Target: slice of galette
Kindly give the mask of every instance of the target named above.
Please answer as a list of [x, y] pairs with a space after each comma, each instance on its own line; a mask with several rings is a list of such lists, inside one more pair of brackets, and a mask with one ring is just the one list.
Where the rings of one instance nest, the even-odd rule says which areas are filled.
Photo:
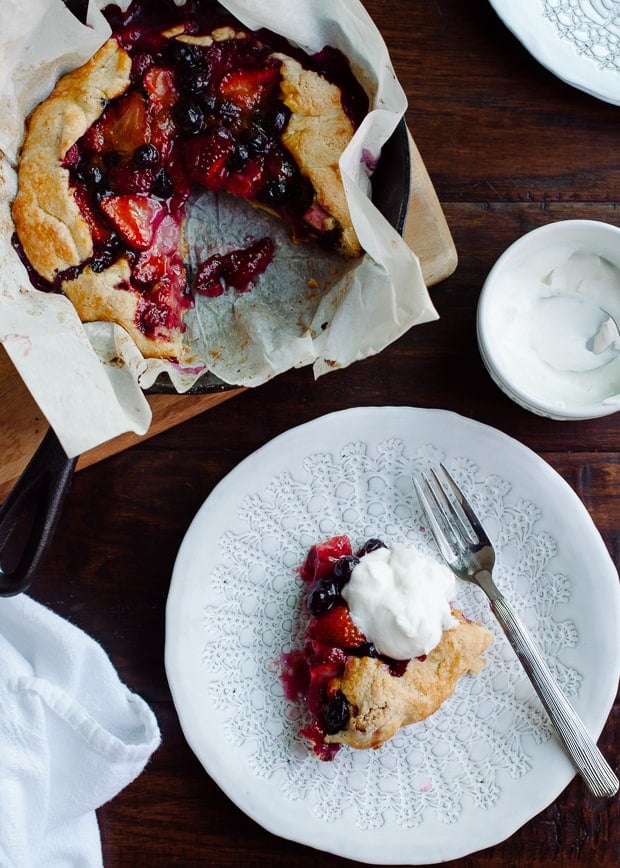
[[128, 331], [144, 356], [183, 358], [184, 319], [195, 292], [214, 297], [229, 288], [242, 292], [251, 288], [275, 256], [272, 239], [249, 239], [247, 247], [209, 257], [190, 278], [182, 236], [187, 202], [193, 192], [203, 190], [234, 195], [285, 220], [294, 241], [316, 240], [348, 257], [361, 255], [337, 163], [367, 108], [366, 96], [350, 74], [335, 75], [334, 53], [326, 50], [313, 59], [267, 31], [251, 32], [214, 3], [160, 4], [157, 15], [147, 3], [134, 0], [126, 13], [115, 12], [113, 35], [85, 65], [63, 77], [29, 118], [20, 157], [17, 195], [12, 206], [17, 242], [37, 286], [66, 293], [83, 321], [116, 321]]
[[304, 649], [284, 655], [283, 680], [288, 699], [301, 698], [311, 717], [311, 723], [302, 730], [319, 759], [330, 760], [343, 744], [358, 749], [379, 748], [402, 727], [428, 718], [453, 694], [460, 678], [467, 673], [478, 674], [485, 664], [482, 656], [492, 641], [492, 634], [482, 625], [469, 620], [449, 603], [454, 591], [454, 577], [448, 569], [401, 543], [388, 547], [375, 538], [367, 541], [354, 555], [349, 538], [343, 534], [311, 547], [299, 573], [307, 584], [306, 605], [309, 617]]

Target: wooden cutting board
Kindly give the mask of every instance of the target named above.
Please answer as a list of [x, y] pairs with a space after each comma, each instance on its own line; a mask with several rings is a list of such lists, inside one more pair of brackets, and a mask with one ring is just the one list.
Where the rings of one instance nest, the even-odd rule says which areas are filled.
[[[410, 135], [411, 183], [409, 208], [403, 233], [406, 241], [419, 258], [426, 283], [430, 287], [452, 274], [457, 264], [457, 253], [433, 186], [418, 149]], [[0, 502], [4, 498], [36, 449], [48, 428], [46, 420], [10, 361], [4, 350], [0, 345], [0, 401], [3, 409], [0, 421]], [[152, 423], [146, 435], [125, 434], [92, 450], [79, 458], [78, 469], [92, 464], [129, 447], [138, 441], [155, 435], [226, 400], [239, 394], [243, 388], [218, 393], [199, 395], [149, 395], [148, 400], [153, 413]]]

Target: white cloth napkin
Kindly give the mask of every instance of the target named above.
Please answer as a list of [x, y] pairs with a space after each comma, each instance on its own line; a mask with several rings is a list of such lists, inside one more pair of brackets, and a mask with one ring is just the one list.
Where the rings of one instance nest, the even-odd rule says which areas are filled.
[[89, 868], [102, 865], [101, 843], [95, 810], [113, 797], [139, 775], [161, 739], [156, 719], [144, 701], [122, 684], [104, 649], [83, 631], [25, 595], [0, 600], [0, 868]]

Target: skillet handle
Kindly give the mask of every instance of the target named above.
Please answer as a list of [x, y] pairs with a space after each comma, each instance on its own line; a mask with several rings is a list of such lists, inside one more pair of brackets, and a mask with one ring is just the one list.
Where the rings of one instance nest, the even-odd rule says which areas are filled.
[[72, 480], [77, 458], [69, 459], [52, 429], [50, 428], [33, 456], [4, 503], [0, 508], [0, 595], [5, 597], [19, 594], [28, 588], [40, 566], [55, 531], [64, 501]]

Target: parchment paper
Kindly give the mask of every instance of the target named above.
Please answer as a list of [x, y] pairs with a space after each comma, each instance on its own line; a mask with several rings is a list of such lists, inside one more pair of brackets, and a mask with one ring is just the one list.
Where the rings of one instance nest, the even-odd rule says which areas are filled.
[[[223, 4], [249, 28], [268, 27], [313, 54], [328, 44], [344, 51], [371, 98], [371, 110], [341, 158], [340, 166], [355, 228], [366, 255], [352, 263], [319, 251], [313, 246], [292, 245], [281, 222], [227, 196], [199, 195], [189, 206], [185, 232], [191, 268], [199, 259], [267, 234], [276, 240], [276, 257], [256, 286], [249, 293], [228, 292], [216, 299], [200, 298], [188, 316], [184, 368], [157, 360], [144, 360], [123, 329], [105, 323], [82, 325], [68, 299], [35, 290], [11, 245], [13, 227], [9, 208], [16, 191], [16, 171], [26, 116], [50, 92], [58, 77], [86, 61], [110, 34], [100, 10], [108, 0], [91, 0], [87, 26], [80, 25], [60, 0], [3, 0], [0, 14], [0, 339], [68, 454], [74, 456], [128, 430], [145, 433], [150, 423], [150, 409], [143, 392], [165, 369], [179, 392], [187, 390], [206, 369], [229, 384], [256, 386], [293, 367], [312, 365], [315, 377], [380, 351], [414, 325], [437, 318], [415, 255], [372, 204], [367, 166], [393, 131], [406, 110], [406, 98], [396, 78], [382, 37], [359, 0], [338, 0], [336, 21], [333, 0], [226, 0]], [[129, 0], [117, 4], [126, 9]]]

